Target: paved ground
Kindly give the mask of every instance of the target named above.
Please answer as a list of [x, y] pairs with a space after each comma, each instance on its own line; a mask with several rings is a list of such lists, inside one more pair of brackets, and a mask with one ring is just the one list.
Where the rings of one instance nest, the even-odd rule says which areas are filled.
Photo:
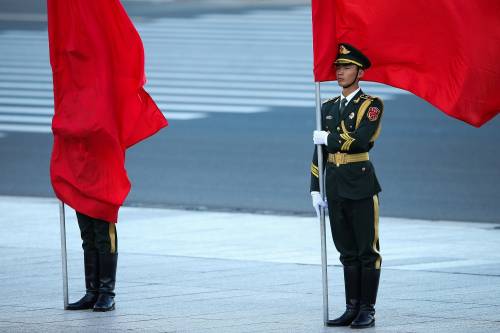
[[[0, 197], [0, 282], [2, 293], [0, 300], [0, 332], [112, 332], [116, 331], [159, 332], [347, 332], [351, 329], [328, 329], [322, 327], [321, 281], [318, 222], [314, 218], [137, 208], [123, 208], [118, 229], [120, 258], [118, 263], [117, 311], [97, 314], [89, 311], [70, 312], [62, 310], [61, 271], [59, 244], [58, 204], [55, 200], [12, 197]], [[500, 332], [500, 226], [495, 224], [413, 220], [381, 218], [381, 241], [384, 264], [377, 313], [377, 327], [364, 332], [426, 333], [431, 332]], [[70, 285], [70, 299], [75, 301], [82, 293], [82, 255], [73, 213], [69, 210], [67, 223]], [[329, 241], [331, 316], [341, 311], [342, 303], [341, 272], [335, 252]]]

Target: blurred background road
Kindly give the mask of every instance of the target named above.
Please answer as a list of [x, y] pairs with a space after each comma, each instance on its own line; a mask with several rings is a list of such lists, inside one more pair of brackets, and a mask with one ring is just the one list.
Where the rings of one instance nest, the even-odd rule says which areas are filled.
[[[308, 2], [295, 0], [251, 1], [215, 1], [125, 0], [124, 4], [142, 36], [146, 51], [147, 88], [170, 121], [170, 127], [127, 151], [127, 169], [133, 186], [126, 205], [275, 213], [291, 215], [312, 215], [308, 190], [310, 161], [313, 150], [311, 135], [314, 125], [314, 87], [312, 75], [311, 20]], [[424, 101], [406, 92], [378, 84], [364, 83], [362, 87], [366, 93], [382, 97], [386, 103], [382, 134], [371, 154], [383, 188], [381, 195], [381, 214], [385, 216], [439, 220], [454, 220], [500, 222], [500, 121], [498, 117], [478, 129], [446, 116]], [[0, 5], [0, 195], [53, 197], [48, 171], [52, 140], [50, 129], [52, 110], [51, 72], [49, 63], [44, 0], [1, 0]], [[323, 99], [339, 93], [334, 82], [322, 86]]]

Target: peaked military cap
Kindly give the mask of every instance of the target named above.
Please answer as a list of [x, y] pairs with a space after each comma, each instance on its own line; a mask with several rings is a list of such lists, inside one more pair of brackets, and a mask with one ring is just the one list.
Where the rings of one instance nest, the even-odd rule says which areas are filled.
[[351, 45], [346, 43], [340, 43], [339, 46], [337, 56], [334, 62], [336, 64], [347, 64], [351, 63], [356, 65], [364, 69], [368, 69], [371, 65], [370, 60], [360, 51]]

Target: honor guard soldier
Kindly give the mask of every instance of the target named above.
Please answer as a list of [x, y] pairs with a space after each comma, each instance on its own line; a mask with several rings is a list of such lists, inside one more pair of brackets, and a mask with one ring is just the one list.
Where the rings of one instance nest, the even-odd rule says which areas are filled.
[[[322, 130], [313, 132], [313, 144], [321, 145], [326, 162], [323, 170], [318, 170], [317, 153], [315, 149], [311, 170], [311, 191], [313, 206], [318, 214], [321, 207], [328, 205], [329, 216], [333, 239], [335, 245], [340, 254], [340, 260], [343, 266], [346, 300], [346, 312], [338, 318], [327, 322], [327, 326], [351, 326], [351, 328], [364, 328], [374, 326], [375, 305], [379, 281], [382, 258], [379, 251], [379, 237], [378, 233], [379, 211], [378, 194], [381, 189], [368, 153], [379, 135], [383, 110], [383, 104], [381, 99], [364, 94], [359, 85], [359, 81], [371, 64], [367, 57], [351, 45], [343, 43], [339, 45], [337, 56], [334, 62], [338, 84], [342, 87], [342, 94], [323, 103], [321, 110], [322, 118]], [[324, 202], [319, 192], [319, 172], [325, 172], [325, 187], [327, 203]]]
[[91, 217], [77, 211], [77, 217], [81, 235], [84, 254], [84, 269], [86, 290], [86, 294], [77, 302], [68, 304], [66, 310], [74, 310], [93, 309], [93, 311], [100, 312], [115, 310], [114, 293], [116, 277], [117, 261], [117, 243], [116, 224]]

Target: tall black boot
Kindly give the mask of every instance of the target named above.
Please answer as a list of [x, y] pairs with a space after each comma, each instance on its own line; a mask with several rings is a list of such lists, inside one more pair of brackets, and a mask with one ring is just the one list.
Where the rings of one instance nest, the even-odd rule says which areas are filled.
[[99, 283], [98, 279], [99, 273], [99, 259], [97, 251], [84, 251], [84, 268], [85, 276], [86, 294], [78, 301], [74, 303], [70, 303], [66, 308], [68, 310], [73, 310], [92, 309], [97, 300], [98, 296], [98, 287]]
[[339, 317], [333, 320], [329, 320], [327, 323], [327, 326], [348, 326], [355, 319], [358, 314], [359, 310], [360, 288], [360, 280], [361, 274], [359, 266], [344, 266], [344, 280], [345, 286], [346, 308], [345, 312]]
[[116, 277], [117, 261], [118, 253], [113, 253], [111, 254], [99, 254], [99, 286], [98, 291], [99, 295], [97, 301], [94, 306], [94, 311], [103, 312], [107, 311], [111, 311], [115, 309], [115, 304], [114, 299], [115, 293], [114, 293]]
[[380, 277], [380, 269], [375, 269], [363, 268], [361, 272], [361, 299], [360, 310], [358, 315], [351, 325], [351, 328], [366, 328], [371, 327], [375, 325], [375, 306], [377, 295]]

